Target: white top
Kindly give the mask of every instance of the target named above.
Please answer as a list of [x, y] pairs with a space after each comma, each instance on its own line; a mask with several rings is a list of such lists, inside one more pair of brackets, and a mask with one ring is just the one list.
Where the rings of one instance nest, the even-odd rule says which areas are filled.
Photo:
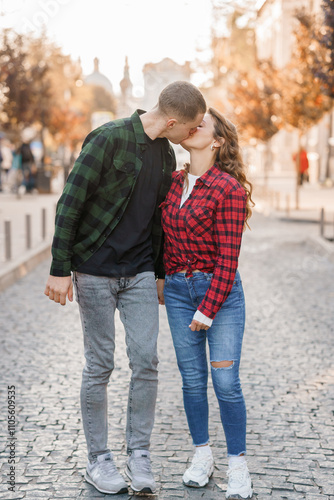
[[196, 176], [189, 173], [188, 174], [188, 178], [189, 184], [188, 189], [185, 189], [183, 190], [180, 204], [180, 209], [182, 206], [189, 197], [194, 187], [197, 180], [200, 176]]
[[[188, 178], [189, 184], [188, 189], [183, 190], [183, 191], [180, 204], [180, 208], [182, 207], [185, 202], [189, 197], [194, 187], [197, 180], [200, 176], [198, 176], [188, 173]], [[213, 324], [212, 323], [213, 320], [209, 318], [202, 313], [198, 310], [197, 310], [194, 315], [193, 319], [202, 323], [209, 327]]]

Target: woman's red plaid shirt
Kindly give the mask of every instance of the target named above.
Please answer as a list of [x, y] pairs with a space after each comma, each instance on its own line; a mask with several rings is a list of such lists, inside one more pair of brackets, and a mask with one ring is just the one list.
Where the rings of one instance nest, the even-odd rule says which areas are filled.
[[213, 319], [230, 293], [238, 265], [238, 260], [246, 213], [246, 205], [247, 197], [245, 191], [236, 179], [224, 172], [215, 164], [202, 176], [197, 181], [190, 196], [180, 208], [181, 199], [184, 182], [184, 175], [182, 171], [174, 171], [172, 184], [165, 201], [160, 205], [162, 209], [162, 223], [165, 234], [164, 255], [164, 264], [167, 275], [182, 271], [187, 270], [186, 276], [191, 277], [193, 271], [197, 270], [214, 274], [205, 297], [197, 309], [206, 316]]

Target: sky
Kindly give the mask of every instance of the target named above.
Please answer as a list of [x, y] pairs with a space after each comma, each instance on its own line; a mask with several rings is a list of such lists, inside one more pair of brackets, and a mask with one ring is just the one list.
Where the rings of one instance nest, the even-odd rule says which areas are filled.
[[[128, 56], [134, 95], [141, 95], [143, 88], [142, 70], [144, 65], [151, 62], [156, 63], [167, 57], [182, 65], [186, 61], [207, 60], [209, 56], [210, 33], [212, 21], [211, 0], [0, 0], [0, 28], [11, 27], [20, 32], [34, 31], [38, 33], [44, 25], [50, 39], [54, 41], [63, 48], [64, 53], [69, 54], [75, 59], [80, 57], [84, 75], [93, 72], [93, 58], [98, 57], [100, 61], [100, 71], [110, 79], [115, 92], [119, 93], [119, 83], [123, 76], [125, 57]], [[192, 79], [194, 84], [200, 84], [206, 76], [197, 72]]]

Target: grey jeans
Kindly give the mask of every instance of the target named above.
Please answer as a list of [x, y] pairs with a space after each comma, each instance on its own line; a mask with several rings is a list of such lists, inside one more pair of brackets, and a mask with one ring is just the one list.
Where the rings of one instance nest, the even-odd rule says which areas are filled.
[[86, 363], [83, 370], [81, 392], [81, 411], [88, 452], [88, 457], [91, 461], [95, 456], [109, 451], [108, 444], [107, 386], [114, 367], [115, 333], [114, 316], [117, 307], [126, 333], [127, 353], [132, 374], [129, 387], [126, 430], [127, 452], [137, 449], [149, 449], [151, 433], [153, 429], [158, 379], [157, 339], [158, 335], [158, 301], [156, 284], [153, 272], [144, 272], [130, 278], [113, 278], [94, 276], [75, 272], [73, 276], [77, 299], [79, 306], [84, 338], [84, 347]]

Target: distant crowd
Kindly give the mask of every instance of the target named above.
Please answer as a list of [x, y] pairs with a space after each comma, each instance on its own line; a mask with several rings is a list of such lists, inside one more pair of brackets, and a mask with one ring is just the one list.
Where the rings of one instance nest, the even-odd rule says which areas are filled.
[[37, 171], [35, 159], [28, 141], [23, 141], [19, 144], [14, 144], [2, 133], [0, 133], [0, 192], [6, 191], [4, 192], [18, 193], [22, 190], [31, 194], [36, 187], [36, 177]]

